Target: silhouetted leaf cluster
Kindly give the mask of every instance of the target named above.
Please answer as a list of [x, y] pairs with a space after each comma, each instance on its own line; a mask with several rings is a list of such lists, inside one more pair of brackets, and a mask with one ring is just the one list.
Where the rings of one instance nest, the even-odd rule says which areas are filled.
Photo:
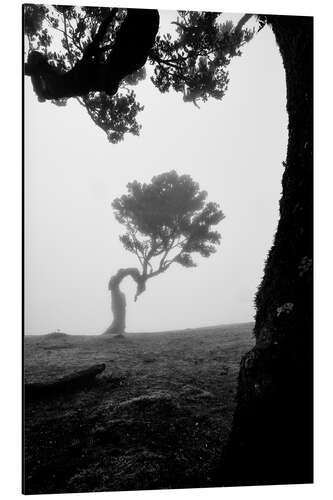
[[[109, 12], [110, 8], [81, 7], [63, 6], [25, 5], [24, 10], [24, 29], [29, 45], [29, 51], [38, 50], [45, 54], [50, 64], [64, 72], [68, 71], [80, 60], [98, 30], [100, 24]], [[103, 92], [92, 92], [83, 97], [77, 97], [78, 102], [85, 107], [89, 115], [93, 120], [106, 134], [110, 142], [115, 143], [121, 142], [127, 132], [138, 136], [141, 126], [137, 120], [137, 113], [144, 109], [136, 100], [134, 92], [127, 87], [137, 85], [139, 81], [147, 77], [144, 68], [126, 78], [117, 94], [112, 97]], [[118, 28], [125, 15], [125, 10], [119, 9], [113, 26], [102, 41], [103, 55], [106, 58], [111, 49]], [[55, 99], [51, 102], [58, 106], [65, 106], [68, 99]]]
[[101, 92], [91, 93], [80, 101], [86, 108], [88, 113], [95, 123], [106, 132], [108, 139], [111, 143], [117, 143], [121, 141], [125, 133], [130, 133], [134, 135], [139, 135], [141, 127], [136, 120], [136, 114], [144, 109], [135, 99], [135, 92], [129, 91], [124, 95], [121, 94], [113, 97]]
[[205, 12], [187, 12], [181, 11], [175, 23], [177, 36], [173, 39], [170, 34], [158, 36], [150, 58], [156, 64], [152, 80], [161, 92], [167, 92], [171, 88], [178, 92], [182, 92], [184, 101], [191, 101], [195, 103], [198, 99], [206, 102], [209, 97], [220, 99], [224, 96], [229, 81], [227, 68], [232, 57], [241, 55], [240, 47], [251, 39], [254, 32], [250, 30], [235, 30], [232, 22], [228, 21], [222, 24], [218, 22], [219, 13]]
[[[158, 35], [154, 46], [149, 55], [149, 62], [154, 65], [154, 75], [151, 79], [155, 86], [163, 93], [172, 89], [183, 94], [183, 100], [197, 105], [197, 101], [206, 101], [210, 97], [221, 99], [224, 95], [228, 85], [228, 66], [232, 57], [241, 55], [240, 48], [253, 37], [254, 31], [245, 29], [235, 29], [232, 22], [228, 21], [223, 23], [219, 22], [219, 13], [178, 11], [175, 34]], [[105, 61], [111, 52], [119, 28], [126, 15], [126, 9], [118, 9], [114, 18], [102, 36], [98, 36], [100, 26], [110, 13], [112, 9], [104, 7], [79, 7], [55, 5], [51, 6], [26, 4], [24, 8], [24, 30], [28, 44], [28, 52], [38, 51], [46, 57], [48, 63], [64, 73], [72, 69], [91, 50], [92, 60]], [[134, 92], [128, 88], [146, 77], [146, 72], [144, 67], [123, 79], [116, 95], [110, 96], [103, 92], [91, 92], [84, 96], [77, 97], [95, 123], [106, 132], [108, 138], [113, 144], [121, 141], [126, 133], [138, 135], [141, 127], [137, 121], [137, 114], [144, 108], [136, 101]], [[68, 99], [52, 99], [53, 104], [64, 106]], [[98, 44], [98, 50], [95, 54], [92, 48]]]
[[[206, 202], [207, 193], [201, 190], [198, 184], [188, 175], [180, 175], [174, 170], [153, 177], [150, 183], [131, 182], [127, 185], [128, 193], [114, 200], [112, 204], [117, 220], [126, 227], [126, 233], [119, 237], [126, 250], [136, 255], [148, 277], [164, 272], [174, 261], [185, 267], [192, 267], [196, 265], [193, 260], [191, 254], [197, 253], [204, 257], [208, 257], [215, 252], [221, 238], [220, 233], [211, 229], [215, 226], [225, 217], [217, 204], [212, 202]], [[158, 259], [158, 265], [154, 267], [153, 259]]]

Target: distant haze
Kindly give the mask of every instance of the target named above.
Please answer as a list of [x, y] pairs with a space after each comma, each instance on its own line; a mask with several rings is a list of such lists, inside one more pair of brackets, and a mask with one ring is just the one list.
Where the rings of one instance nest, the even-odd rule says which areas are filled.
[[[93, 123], [85, 110], [72, 98], [64, 109], [48, 103], [39, 103], [32, 89], [30, 78], [25, 77], [25, 232], [25, 332], [31, 334], [47, 333], [57, 329], [74, 334], [99, 334], [111, 323], [110, 297], [107, 288], [109, 277], [121, 267], [137, 266], [135, 257], [124, 250], [118, 239], [124, 228], [115, 220], [111, 206], [112, 200], [126, 192], [126, 184], [134, 179], [147, 182], [153, 176], [172, 169], [191, 175], [208, 194], [207, 200], [219, 203], [226, 217], [217, 228], [223, 236], [216, 254], [207, 259], [194, 255], [198, 268], [186, 269], [175, 264], [164, 274], [148, 281], [146, 292], [134, 303], [134, 284], [128, 278], [121, 286], [127, 297], [127, 331], [149, 331], [178, 329], [227, 323], [252, 321], [254, 316], [254, 296], [263, 274], [264, 261], [272, 243], [278, 220], [278, 203], [281, 191], [282, 162], [286, 157], [287, 123], [285, 79], [281, 56], [270, 28], [266, 27], [244, 48], [242, 57], [234, 59], [230, 65], [230, 82], [228, 91], [222, 101], [210, 100], [198, 109], [173, 92], [162, 94], [153, 86], [148, 77], [135, 88], [138, 100], [146, 108], [138, 116], [143, 128], [140, 137], [126, 136], [123, 143], [116, 145], [108, 144], [105, 133]], [[161, 11], [161, 28], [166, 30], [175, 16], [175, 12]], [[225, 16], [237, 20], [238, 16]]]

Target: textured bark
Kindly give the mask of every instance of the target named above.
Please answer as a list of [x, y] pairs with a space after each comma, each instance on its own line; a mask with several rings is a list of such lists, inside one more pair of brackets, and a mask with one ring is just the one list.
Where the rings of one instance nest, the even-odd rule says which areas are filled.
[[266, 263], [264, 277], [257, 293], [256, 302], [257, 310], [255, 326], [256, 346], [242, 358], [239, 377], [237, 404], [230, 441], [219, 472], [219, 483], [226, 485], [308, 483], [313, 481], [313, 315], [313, 280], [312, 269], [313, 247], [313, 89], [313, 19], [304, 17], [267, 16], [267, 20], [271, 25], [281, 52], [286, 73], [287, 93], [287, 107], [289, 118], [289, 138], [287, 156], [282, 182], [283, 192], [280, 204], [280, 219], [274, 243]]
[[126, 324], [126, 301], [125, 294], [120, 289], [121, 280], [130, 275], [137, 285], [137, 290], [135, 300], [145, 289], [145, 284], [146, 280], [144, 276], [142, 276], [137, 268], [127, 268], [125, 269], [119, 269], [117, 273], [109, 280], [109, 289], [111, 293], [111, 307], [113, 315], [113, 322], [103, 334], [121, 334], [125, 332]]
[[[114, 96], [118, 90], [121, 80], [141, 68], [146, 62], [150, 51], [154, 44], [159, 25], [159, 15], [157, 10], [133, 9], [128, 9], [126, 17], [119, 30], [111, 51], [105, 63], [99, 63], [98, 50], [94, 42], [88, 47], [83, 56], [70, 71], [64, 73], [49, 65], [44, 55], [36, 51], [29, 54], [28, 61], [25, 65], [25, 74], [31, 77], [34, 90], [41, 101], [45, 100], [83, 96], [92, 91], [102, 91]], [[109, 23], [113, 16], [109, 15]]]

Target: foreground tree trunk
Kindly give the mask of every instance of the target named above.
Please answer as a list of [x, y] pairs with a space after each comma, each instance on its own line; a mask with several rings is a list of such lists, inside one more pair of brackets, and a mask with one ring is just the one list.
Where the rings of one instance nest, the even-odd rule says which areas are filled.
[[313, 19], [304, 17], [267, 16], [267, 20], [271, 25], [281, 52], [286, 73], [287, 93], [287, 107], [289, 118], [289, 142], [282, 184], [283, 192], [280, 204], [280, 219], [274, 243], [266, 262], [264, 278], [257, 293], [256, 302], [257, 310], [255, 326], [256, 343], [254, 348], [242, 358], [238, 384], [237, 404], [230, 440], [219, 471], [219, 483], [226, 485], [238, 485], [308, 483], [313, 481], [313, 395], [312, 391], [313, 375], [313, 280], [312, 269], [313, 247], [313, 160], [312, 156], [313, 134]]
[[108, 287], [111, 293], [111, 308], [113, 315], [113, 322], [103, 334], [122, 334], [125, 332], [126, 324], [126, 301], [125, 294], [120, 289], [120, 285], [123, 279], [130, 275], [137, 285], [137, 290], [135, 300], [137, 299], [138, 295], [142, 293], [145, 289], [145, 278], [142, 276], [137, 268], [127, 268], [125, 269], [119, 269], [117, 273], [110, 279]]

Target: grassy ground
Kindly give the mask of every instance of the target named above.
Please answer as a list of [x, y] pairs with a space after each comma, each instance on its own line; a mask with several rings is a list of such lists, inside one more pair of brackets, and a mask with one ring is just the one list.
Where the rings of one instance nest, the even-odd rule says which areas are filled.
[[253, 346], [252, 331], [253, 323], [160, 333], [127, 334], [123, 337], [50, 335], [25, 337], [25, 382], [52, 381], [77, 369], [85, 368], [97, 363], [106, 363], [106, 369], [91, 388], [54, 399], [33, 402], [26, 406], [25, 423], [25, 493], [48, 493], [196, 487], [214, 485], [213, 474], [230, 430], [235, 403], [235, 396], [240, 357]]

